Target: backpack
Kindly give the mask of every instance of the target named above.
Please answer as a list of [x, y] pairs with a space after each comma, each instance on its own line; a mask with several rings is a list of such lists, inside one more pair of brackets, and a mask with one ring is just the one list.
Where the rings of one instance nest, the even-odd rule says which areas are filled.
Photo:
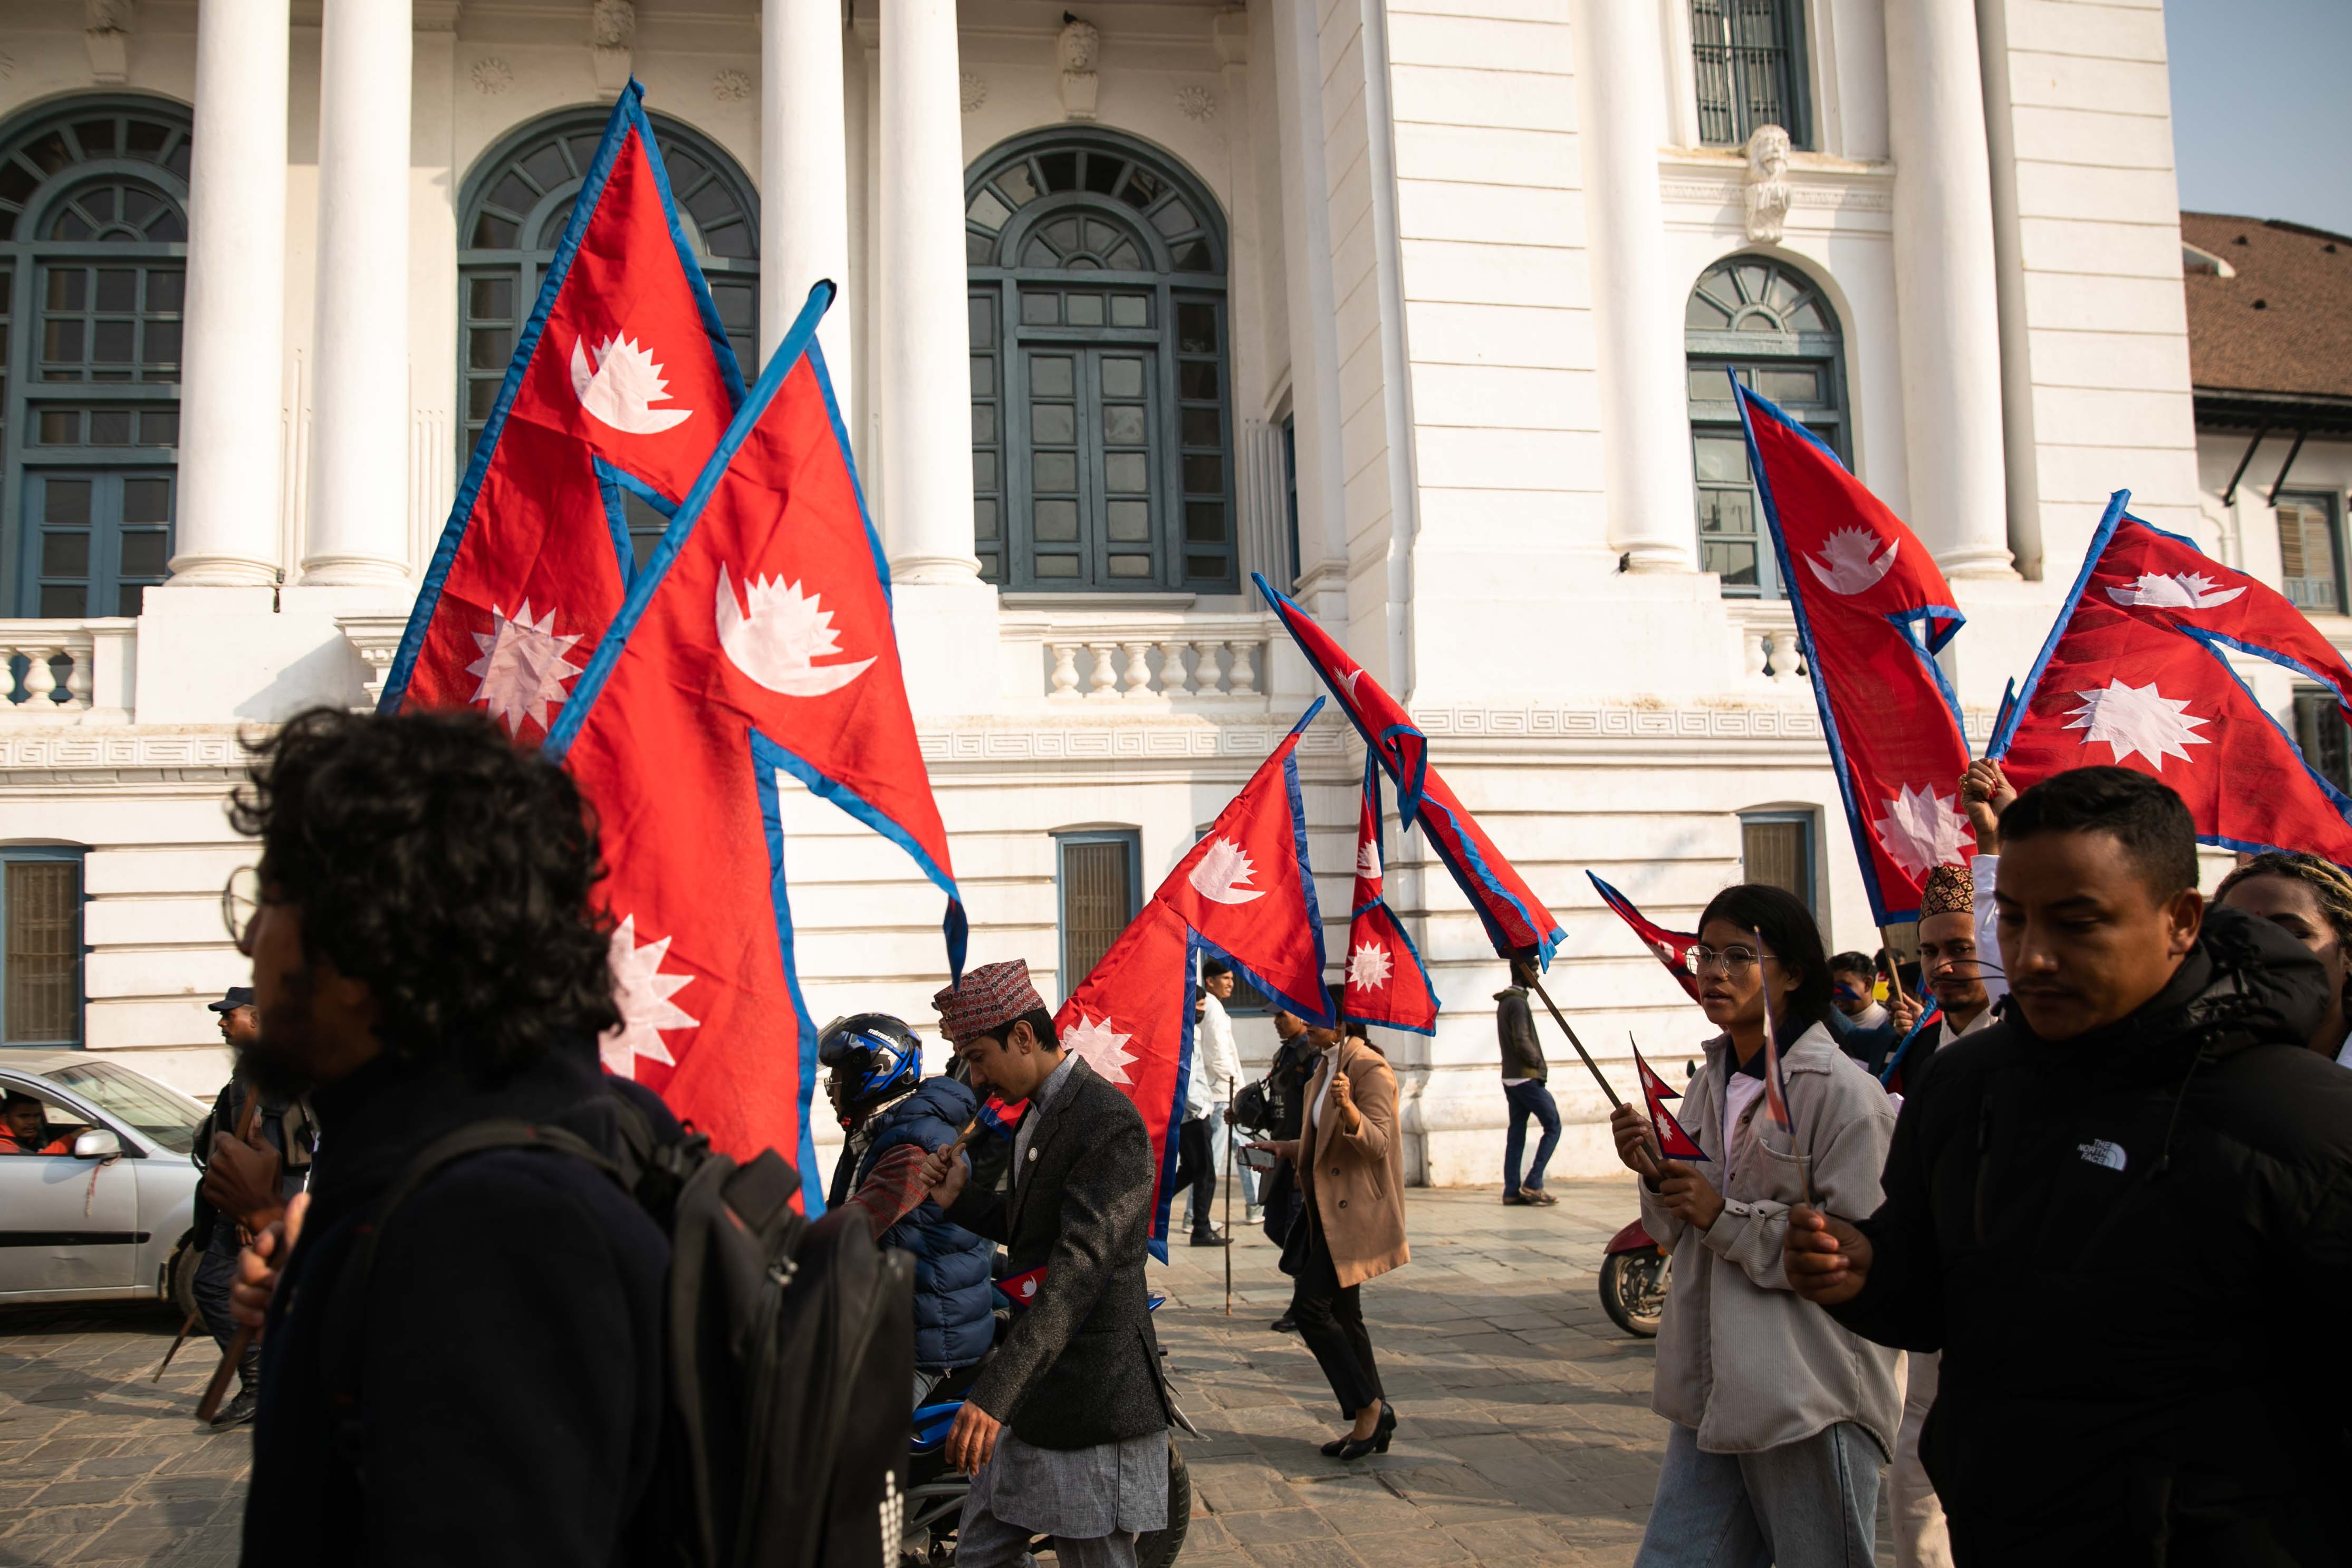
[[666, 1329], [670, 1435], [656, 1488], [668, 1487], [677, 1526], [666, 1546], [680, 1568], [738, 1568], [782, 1563], [810, 1568], [881, 1568], [898, 1562], [908, 1442], [908, 1393], [913, 1378], [912, 1259], [876, 1246], [863, 1216], [844, 1208], [813, 1222], [790, 1206], [802, 1183], [795, 1169], [771, 1148], [740, 1166], [695, 1133], [674, 1144], [656, 1141], [640, 1112], [614, 1095], [624, 1154], [615, 1161], [565, 1127], [490, 1120], [458, 1128], [419, 1153], [362, 1223], [327, 1314], [322, 1361], [341, 1421], [337, 1444], [356, 1458], [362, 1326], [381, 1228], [416, 1188], [455, 1162], [494, 1150], [533, 1150], [582, 1160], [615, 1180], [671, 1239]]

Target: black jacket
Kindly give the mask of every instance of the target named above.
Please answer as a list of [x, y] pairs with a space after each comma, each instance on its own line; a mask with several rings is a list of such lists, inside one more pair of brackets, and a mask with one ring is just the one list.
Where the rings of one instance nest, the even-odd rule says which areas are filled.
[[2325, 1005], [2317, 961], [2271, 922], [2216, 909], [2168, 989], [2130, 1018], [2072, 1041], [2042, 1041], [2012, 1007], [2000, 1023], [1937, 1051], [1900, 1111], [1877, 1212], [1860, 1225], [1875, 1249], [1864, 1291], [1833, 1315], [1873, 1341], [1945, 1356], [1921, 1456], [1947, 1511], [1956, 1556], [1964, 1563], [2315, 1564], [2336, 1562], [2352, 1532], [2346, 1512], [2347, 1378], [2338, 1308], [2352, 1298], [2352, 1074], [2305, 1048]]
[[[454, 1165], [414, 1193], [383, 1229], [362, 1323], [326, 1322], [356, 1227], [383, 1189], [426, 1144], [467, 1122], [506, 1116], [561, 1124], [614, 1153], [614, 1105], [590, 1046], [546, 1060], [496, 1090], [475, 1089], [454, 1072], [379, 1061], [312, 1097], [321, 1131], [306, 1226], [273, 1302], [267, 1332], [242, 1555], [243, 1563], [581, 1568], [657, 1559], [643, 1536], [659, 1529], [647, 1506], [664, 1427], [663, 1317], [667, 1239], [618, 1186], [583, 1161], [521, 1150], [482, 1154]], [[356, 1333], [361, 1349], [356, 1430], [345, 1434], [333, 1417], [325, 1342]]]
[[1501, 1076], [1507, 1079], [1528, 1079], [1542, 1082], [1547, 1077], [1545, 1053], [1537, 1034], [1525, 988], [1514, 987], [1495, 993], [1497, 1030], [1501, 1061]]
[[1166, 1429], [1170, 1414], [1149, 1307], [1145, 1274], [1154, 1186], [1150, 1142], [1134, 1104], [1079, 1060], [1040, 1117], [1008, 1195], [966, 1191], [948, 1212], [950, 1220], [1008, 1246], [1010, 1274], [1046, 1269], [1034, 1302], [1020, 1312], [972, 1385], [970, 1399], [1034, 1447], [1062, 1450], [1090, 1447]]

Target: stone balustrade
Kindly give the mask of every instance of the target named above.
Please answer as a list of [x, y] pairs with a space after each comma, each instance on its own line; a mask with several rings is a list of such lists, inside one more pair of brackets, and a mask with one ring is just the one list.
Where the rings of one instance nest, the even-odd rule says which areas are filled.
[[1006, 616], [1008, 639], [1037, 645], [1043, 695], [1056, 703], [1143, 699], [1265, 699], [1266, 642], [1276, 627], [1271, 615], [1140, 610], [1136, 612], [1028, 612]]
[[57, 620], [0, 620], [0, 669], [6, 671], [5, 705], [0, 707], [0, 721], [40, 721], [79, 716], [91, 708], [95, 669], [95, 638], [92, 622]]
[[1743, 680], [1778, 685], [1804, 683], [1811, 677], [1797, 636], [1794, 616], [1785, 603], [1751, 601], [1727, 605], [1739, 648], [1739, 667]]

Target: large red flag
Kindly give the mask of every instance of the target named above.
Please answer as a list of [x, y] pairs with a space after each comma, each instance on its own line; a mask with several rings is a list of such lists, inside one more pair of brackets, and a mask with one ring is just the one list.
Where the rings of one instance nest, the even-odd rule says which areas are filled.
[[1477, 913], [1498, 956], [1532, 954], [1544, 967], [1565, 932], [1427, 761], [1427, 738], [1402, 706], [1344, 652], [1301, 607], [1255, 572], [1252, 579], [1397, 786], [1402, 822], [1418, 826]]
[[1061, 1042], [1135, 1102], [1152, 1140], [1157, 1175], [1151, 1245], [1163, 1259], [1177, 1137], [1191, 1061], [1199, 956], [1218, 956], [1286, 1010], [1321, 1025], [1334, 1021], [1323, 978], [1325, 958], [1320, 918], [1307, 858], [1305, 818], [1295, 753], [1301, 736], [1323, 705], [1317, 700], [1177, 866], [1055, 1015]]
[[632, 81], [617, 100], [488, 419], [386, 680], [379, 708], [483, 706], [517, 736], [543, 737], [623, 603], [635, 564], [619, 492], [637, 491], [661, 510], [673, 509], [692, 486], [744, 397], [740, 371], [699, 268], [685, 243], [637, 83]]
[[1934, 656], [1965, 623], [1939, 569], [1915, 535], [1802, 424], [1732, 379], [1758, 486], [1877, 925], [1913, 920], [1927, 874], [1939, 863], [1966, 863], [1974, 841], [1956, 784], [1970, 760], [1958, 701]]
[[1341, 1013], [1347, 1019], [1433, 1035], [1439, 1006], [1424, 966], [1395, 915], [1385, 902], [1379, 764], [1368, 755], [1361, 800], [1355, 871], [1355, 887]]
[[1689, 951], [1698, 945], [1696, 935], [1672, 931], [1651, 921], [1623, 894], [1589, 870], [1587, 875], [1606, 904], [1625, 922], [1660, 960], [1692, 1000], [1698, 999], [1698, 980], [1689, 963]]
[[604, 887], [627, 1026], [604, 1044], [607, 1068], [646, 1082], [729, 1154], [797, 1150], [811, 1206], [818, 1202], [806, 1126], [816, 1039], [793, 970], [777, 773], [790, 772], [911, 849], [927, 873], [949, 891], [950, 950], [961, 948], [961, 912], [903, 686], [884, 572], [813, 334], [833, 291], [820, 284], [686, 499], [546, 742], [546, 754], [571, 768], [599, 814], [612, 873]]
[[2246, 852], [2273, 848], [2305, 851], [2352, 865], [2352, 801], [2319, 774], [2230, 666], [2230, 651], [2263, 658], [2329, 689], [2341, 709], [2352, 715], [2352, 666], [2285, 597], [2259, 581], [2204, 556], [2193, 543], [2128, 515], [2128, 492], [2118, 491], [2093, 538], [2083, 569], [2022, 689], [2005, 713], [1989, 750], [2021, 789], [2066, 768], [2109, 763], [2152, 774], [2183, 797], [2205, 841]]

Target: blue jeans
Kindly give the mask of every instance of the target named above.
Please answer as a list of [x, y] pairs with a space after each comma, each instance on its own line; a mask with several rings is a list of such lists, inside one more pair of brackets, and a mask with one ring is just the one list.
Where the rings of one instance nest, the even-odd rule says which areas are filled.
[[1855, 1423], [1840, 1423], [1806, 1439], [1754, 1453], [1733, 1455], [1702, 1452], [1692, 1428], [1672, 1424], [1658, 1487], [1635, 1568], [1870, 1568], [1874, 1561], [1874, 1529], [1883, 1454], [1873, 1438]]
[[1543, 1081], [1533, 1080], [1506, 1087], [1507, 1108], [1504, 1196], [1515, 1196], [1523, 1186], [1521, 1175], [1528, 1118], [1534, 1117], [1543, 1130], [1531, 1167], [1527, 1168], [1524, 1186], [1540, 1192], [1546, 1169], [1560, 1137], [1560, 1123], [1554, 1101]]

